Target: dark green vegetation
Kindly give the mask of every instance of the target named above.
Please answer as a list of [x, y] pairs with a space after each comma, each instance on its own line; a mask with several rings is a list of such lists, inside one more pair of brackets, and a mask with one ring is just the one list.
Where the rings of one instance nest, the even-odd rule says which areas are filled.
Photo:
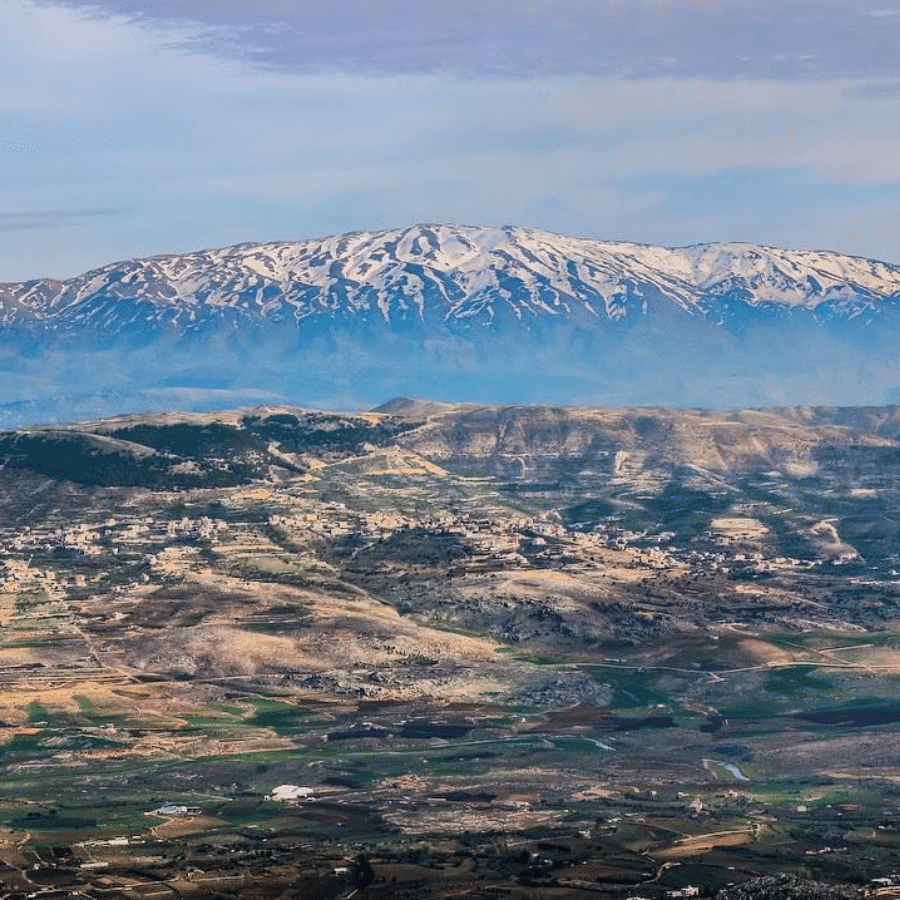
[[[248, 415], [233, 423], [209, 422], [175, 422], [163, 425], [144, 423], [101, 427], [89, 431], [71, 427], [0, 433], [0, 459], [4, 465], [87, 485], [188, 489], [192, 488], [237, 486], [264, 477], [272, 467], [300, 474], [305, 470], [283, 454], [311, 452], [339, 458], [359, 454], [363, 445], [384, 446], [413, 425], [385, 420], [373, 424], [361, 418], [317, 413], [290, 414], [278, 413], [270, 415]], [[275, 457], [269, 450], [273, 443], [281, 452]]]
[[[0, 437], [0, 857], [0, 880], [9, 892], [109, 897], [363, 897], [660, 898], [689, 885], [726, 898], [849, 896], [871, 878], [897, 874], [900, 845], [900, 634], [895, 521], [900, 521], [897, 411], [792, 410], [736, 413], [422, 406], [397, 402], [388, 413], [333, 414], [294, 410], [121, 420]], [[285, 783], [308, 787], [312, 798], [291, 804], [264, 798]], [[147, 815], [167, 802], [189, 808], [186, 815]]]

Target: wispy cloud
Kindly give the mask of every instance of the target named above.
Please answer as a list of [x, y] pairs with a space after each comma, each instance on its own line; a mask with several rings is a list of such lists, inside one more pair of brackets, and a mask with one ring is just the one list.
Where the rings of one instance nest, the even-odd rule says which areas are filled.
[[49, 229], [80, 224], [85, 220], [122, 214], [122, 209], [104, 208], [94, 208], [92, 209], [56, 210], [8, 212], [0, 211], [0, 231], [6, 232], [36, 229]]
[[413, 5], [412, 0], [340, 0], [328, 6], [314, 0], [186, 0], [0, 1], [0, 189], [7, 212], [0, 216], [0, 281], [72, 274], [117, 259], [253, 240], [278, 240], [425, 221], [532, 225], [566, 233], [672, 244], [725, 238], [836, 249], [900, 261], [900, 238], [889, 224], [900, 211], [900, 133], [898, 128], [900, 16], [889, 14], [892, 3], [747, 0], [447, 0]]
[[846, 99], [853, 100], [892, 98], [900, 98], [900, 80], [867, 81], [850, 86], [845, 93]]
[[605, 0], [437, 0], [425, 3], [417, 0], [259, 0], [249, 3], [226, 0], [158, 0], [140, 7], [131, 0], [67, 0], [71, 6], [137, 21], [198, 24], [187, 42], [209, 52], [307, 73], [338, 70], [368, 73], [450, 73], [469, 76], [530, 77], [549, 74], [574, 74], [634, 78], [668, 75], [729, 80], [747, 78], [791, 80], [894, 77], [899, 73], [900, 15], [890, 4], [873, 0], [834, 3], [829, 0]]

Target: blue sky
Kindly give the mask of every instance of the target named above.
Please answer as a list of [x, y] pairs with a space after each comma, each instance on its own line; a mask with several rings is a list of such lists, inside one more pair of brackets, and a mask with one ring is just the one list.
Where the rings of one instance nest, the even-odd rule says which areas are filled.
[[775, 0], [396, 0], [190, 0], [59, 2], [0, 0], [0, 281], [69, 276], [113, 260], [248, 241], [287, 240], [345, 231], [432, 222], [529, 225], [578, 235], [676, 245], [715, 240], [744, 240], [793, 247], [823, 248], [900, 261], [900, 0], [834, 2]]

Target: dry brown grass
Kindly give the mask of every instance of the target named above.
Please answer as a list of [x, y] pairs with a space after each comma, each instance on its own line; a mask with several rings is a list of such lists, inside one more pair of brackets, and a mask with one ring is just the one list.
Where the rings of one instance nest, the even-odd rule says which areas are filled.
[[771, 667], [789, 665], [795, 661], [795, 656], [782, 648], [762, 640], [751, 638], [738, 641], [736, 648], [742, 655], [755, 663]]
[[657, 860], [664, 862], [677, 861], [707, 852], [717, 847], [731, 847], [742, 846], [753, 842], [754, 838], [752, 828], [745, 831], [720, 832], [681, 838], [673, 845], [662, 849], [653, 851], [652, 856]]
[[162, 823], [151, 828], [151, 834], [162, 840], [171, 839], [197, 833], [212, 831], [220, 827], [224, 824], [222, 820], [212, 816], [202, 815], [197, 816], [175, 817], [169, 817]]

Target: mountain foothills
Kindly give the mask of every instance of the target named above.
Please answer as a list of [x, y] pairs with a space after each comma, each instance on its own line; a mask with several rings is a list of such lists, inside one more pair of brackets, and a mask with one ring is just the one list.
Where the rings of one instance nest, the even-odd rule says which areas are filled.
[[0, 878], [11, 897], [150, 897], [344, 900], [355, 893], [378, 900], [508, 896], [517, 900], [713, 896], [720, 900], [891, 897], [900, 895], [900, 798], [897, 739], [900, 728], [900, 407], [800, 407], [726, 412], [664, 408], [502, 406], [397, 399], [367, 413], [280, 407], [143, 415], [0, 432]]
[[852, 404], [894, 402], [900, 389], [895, 348], [900, 326], [900, 266], [826, 252], [791, 251], [746, 244], [709, 244], [670, 248], [572, 238], [534, 229], [420, 225], [402, 230], [363, 232], [301, 242], [257, 244], [112, 264], [66, 281], [43, 279], [0, 286], [0, 413], [7, 424], [60, 420], [147, 408], [210, 408], [265, 401], [357, 409], [400, 394], [495, 402], [658, 403], [720, 407], [804, 403]]

